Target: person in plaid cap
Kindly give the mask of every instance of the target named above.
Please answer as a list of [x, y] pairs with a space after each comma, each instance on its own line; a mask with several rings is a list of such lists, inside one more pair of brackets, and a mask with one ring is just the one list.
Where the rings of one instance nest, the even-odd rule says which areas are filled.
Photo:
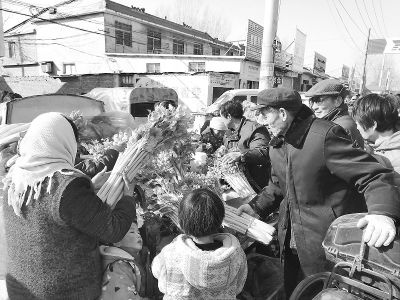
[[358, 130], [355, 122], [349, 114], [347, 106], [344, 101], [349, 92], [341, 82], [335, 79], [326, 79], [315, 84], [305, 95], [310, 98], [309, 102], [310, 106], [317, 118], [319, 118], [331, 121], [343, 127], [350, 136], [355, 147], [363, 148], [364, 144], [363, 138]]
[[364, 241], [374, 247], [388, 246], [393, 240], [396, 234], [395, 222], [400, 221], [400, 175], [382, 165], [372, 156], [362, 149], [353, 147], [351, 139], [342, 127], [332, 122], [315, 117], [311, 109], [302, 103], [299, 93], [291, 89], [281, 88], [273, 88], [260, 91], [257, 97], [258, 111], [258, 122], [268, 127], [273, 136], [269, 145], [269, 155], [271, 163], [271, 181], [255, 199], [239, 207], [238, 212], [245, 212], [253, 216], [267, 215], [279, 206], [278, 237], [280, 248], [280, 256], [283, 263], [285, 292], [288, 300], [296, 285], [305, 277], [331, 269], [321, 245], [330, 224], [337, 218], [345, 214], [369, 211], [368, 214], [356, 225], [364, 230]]

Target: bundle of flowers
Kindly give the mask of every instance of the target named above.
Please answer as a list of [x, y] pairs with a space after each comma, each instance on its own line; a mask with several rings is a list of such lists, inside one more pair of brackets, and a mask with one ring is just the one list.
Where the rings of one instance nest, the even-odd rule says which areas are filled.
[[[142, 186], [145, 191], [147, 200], [149, 204], [149, 210], [156, 215], [166, 216], [179, 228], [178, 210], [179, 204], [184, 195], [198, 188], [208, 188], [220, 196], [224, 191], [219, 183], [220, 173], [211, 171], [204, 173], [195, 172], [190, 170], [187, 165], [187, 161], [183, 158], [184, 166], [184, 173], [178, 180], [177, 170], [172, 167], [172, 162], [177, 156], [170, 152], [161, 152], [153, 158], [152, 162], [141, 172], [138, 178]], [[223, 225], [260, 242], [267, 244], [272, 240], [272, 236], [275, 230], [273, 227], [250, 216], [244, 213], [239, 216], [235, 208], [225, 205], [225, 216]], [[190, 152], [186, 151], [186, 158]]]
[[[148, 121], [133, 132], [128, 142], [125, 150], [120, 155], [113, 169], [109, 178], [99, 191], [98, 196], [110, 206], [114, 206], [117, 200], [120, 199], [123, 189], [124, 182], [132, 182], [138, 173], [151, 159], [158, 152], [164, 150], [171, 150], [175, 146], [176, 142], [189, 135], [188, 129], [191, 124], [191, 118], [180, 106], [176, 109], [172, 108], [165, 108], [161, 106], [157, 106], [154, 111], [149, 114]], [[177, 169], [181, 168], [180, 164], [176, 164]]]
[[224, 178], [240, 197], [242, 198], [254, 196], [256, 195], [256, 193], [251, 186], [241, 168], [240, 164], [237, 163], [233, 164], [229, 164], [223, 163], [222, 158], [228, 151], [225, 146], [221, 146], [215, 154], [215, 158], [213, 166], [209, 166], [209, 172], [213, 174], [214, 177]]

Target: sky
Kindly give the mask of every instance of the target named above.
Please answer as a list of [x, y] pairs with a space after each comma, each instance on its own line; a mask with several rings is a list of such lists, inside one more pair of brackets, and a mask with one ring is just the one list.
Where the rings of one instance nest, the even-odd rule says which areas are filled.
[[[400, 37], [400, 27], [398, 23], [398, 13], [400, 9], [400, 0], [280, 0], [278, 27], [278, 36], [282, 43], [284, 49], [292, 42], [297, 28], [307, 35], [304, 66], [312, 67], [315, 51], [321, 54], [327, 58], [326, 73], [335, 76], [340, 76], [343, 64], [351, 67], [356, 65], [356, 72], [361, 73], [362, 65], [368, 32], [368, 27], [372, 28], [371, 33], [371, 38]], [[245, 1], [233, 0], [201, 0], [201, 4], [225, 20], [228, 27], [227, 41], [246, 40], [248, 18], [259, 24], [264, 25], [265, 2], [270, 0], [249, 0]], [[147, 13], [158, 15], [161, 7], [172, 7], [176, 2], [188, 0], [112, 0], [125, 5], [145, 8]], [[368, 63], [370, 71], [379, 72], [381, 65], [382, 58], [369, 56]], [[59, 3], [63, 0], [20, 0], [26, 3], [30, 3], [42, 6], [49, 3]], [[400, 66], [400, 54], [390, 60]], [[3, 0], [3, 6], [9, 5], [9, 0]], [[5, 21], [10, 23], [12, 19], [6, 17]], [[196, 4], [198, 0], [189, 0]]]

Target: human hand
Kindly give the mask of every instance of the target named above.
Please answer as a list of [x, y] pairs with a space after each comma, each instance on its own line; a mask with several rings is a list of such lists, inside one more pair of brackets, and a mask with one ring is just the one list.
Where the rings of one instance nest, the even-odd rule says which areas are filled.
[[239, 161], [241, 157], [241, 153], [239, 152], [230, 152], [228, 153], [222, 157], [221, 161], [225, 164], [231, 164]]
[[396, 234], [396, 230], [394, 222], [392, 218], [382, 215], [370, 214], [372, 215], [367, 215], [358, 221], [357, 226], [358, 228], [363, 229], [363, 241], [367, 243], [370, 246], [380, 247], [382, 246], [388, 246], [394, 239]]
[[249, 204], [243, 204], [245, 205], [241, 205], [237, 210], [237, 214], [240, 215], [243, 213], [246, 213], [253, 217], [259, 218], [257, 217], [259, 217], [252, 208]]
[[111, 171], [106, 173], [107, 167], [104, 167], [104, 169], [98, 173], [92, 178], [92, 182], [95, 190], [99, 190], [104, 184], [108, 179], [111, 173]]

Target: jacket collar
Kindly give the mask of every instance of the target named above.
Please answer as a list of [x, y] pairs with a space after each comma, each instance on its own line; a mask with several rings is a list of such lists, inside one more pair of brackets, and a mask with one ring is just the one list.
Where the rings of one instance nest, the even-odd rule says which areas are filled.
[[314, 115], [310, 108], [303, 104], [299, 112], [297, 113], [288, 130], [284, 136], [273, 137], [271, 140], [270, 145], [275, 148], [280, 148], [283, 144], [285, 142], [291, 145], [296, 148], [301, 148], [307, 134], [312, 124], [315, 119]]
[[349, 115], [348, 110], [348, 106], [343, 102], [340, 106], [334, 109], [330, 112], [325, 116], [326, 117], [321, 118], [329, 121], [333, 121], [340, 117], [347, 115]]

